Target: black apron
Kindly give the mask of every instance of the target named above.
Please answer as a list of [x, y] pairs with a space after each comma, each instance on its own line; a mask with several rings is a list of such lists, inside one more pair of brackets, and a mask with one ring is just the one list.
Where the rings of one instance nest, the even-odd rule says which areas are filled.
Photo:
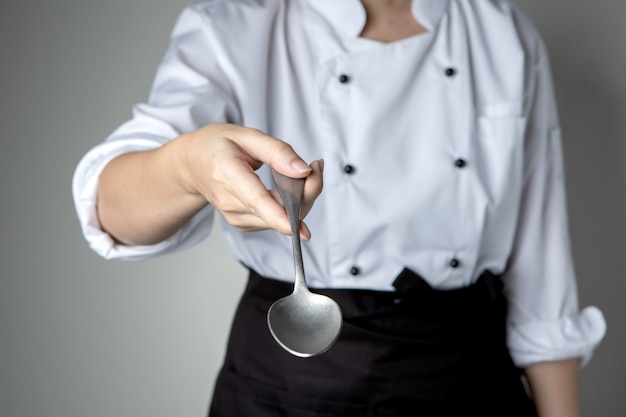
[[312, 290], [331, 297], [341, 306], [344, 317], [342, 332], [335, 345], [323, 354], [310, 358], [296, 357], [282, 349], [271, 336], [266, 319], [268, 309], [274, 301], [292, 292], [293, 284], [262, 277], [252, 271], [234, 319], [224, 364], [217, 381], [208, 417], [340, 417], [461, 416], [527, 417], [537, 415], [522, 383], [520, 370], [514, 366], [505, 344], [506, 303], [499, 277], [486, 271], [472, 286], [453, 290], [434, 290], [426, 281], [406, 268], [394, 282], [395, 292], [343, 289]]

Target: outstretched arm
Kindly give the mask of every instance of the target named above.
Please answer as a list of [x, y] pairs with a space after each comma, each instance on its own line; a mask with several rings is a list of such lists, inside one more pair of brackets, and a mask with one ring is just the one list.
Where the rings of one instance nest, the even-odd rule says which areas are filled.
[[[112, 160], [104, 169], [99, 179], [97, 211], [102, 228], [117, 240], [125, 244], [140, 245], [154, 244], [170, 236], [207, 204], [213, 205], [229, 223], [241, 229], [251, 231], [271, 228], [290, 235], [289, 223], [276, 192], [267, 190], [254, 171], [265, 163], [287, 176], [302, 178], [306, 177], [303, 205], [303, 217], [309, 211], [322, 188], [322, 162], [317, 160], [309, 166], [284, 142], [256, 130], [228, 124], [212, 124], [195, 131], [182, 135], [157, 149], [123, 154]], [[311, 236], [304, 224], [302, 233], [305, 240]]]

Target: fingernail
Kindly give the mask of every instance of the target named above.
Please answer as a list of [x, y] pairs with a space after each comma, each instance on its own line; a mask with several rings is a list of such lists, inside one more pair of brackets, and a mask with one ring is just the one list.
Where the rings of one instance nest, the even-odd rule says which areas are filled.
[[324, 159], [320, 159], [319, 162], [320, 160], [320, 169], [323, 174], [324, 168]]
[[299, 159], [295, 160], [291, 163], [292, 168], [293, 168], [299, 172], [303, 173], [307, 173], [311, 171], [312, 169], [303, 161]]
[[306, 242], [310, 241], [310, 231], [307, 225], [303, 222], [301, 224], [301, 229], [300, 234], [301, 240], [305, 241]]

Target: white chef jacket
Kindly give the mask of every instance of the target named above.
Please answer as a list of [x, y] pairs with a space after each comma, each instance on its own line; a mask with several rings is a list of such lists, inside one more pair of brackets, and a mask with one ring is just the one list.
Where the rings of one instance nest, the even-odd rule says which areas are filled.
[[[82, 159], [75, 173], [73, 191], [83, 233], [93, 249], [105, 258], [139, 259], [181, 250], [202, 240], [209, 234], [216, 211], [209, 205], [169, 239], [151, 246], [127, 246], [117, 243], [100, 228], [95, 209], [98, 176], [106, 163], [121, 153], [155, 148], [184, 133], [213, 122], [229, 122], [255, 128], [288, 142], [306, 160], [325, 159], [324, 190], [306, 220], [313, 236], [302, 248], [309, 286], [392, 290], [392, 281], [405, 266], [420, 274], [435, 288], [453, 288], [472, 284], [485, 269], [502, 275], [509, 304], [508, 343], [517, 366], [577, 356], [587, 359], [606, 331], [602, 312], [593, 306], [579, 311], [567, 223], [560, 131], [546, 49], [528, 17], [506, 0], [413, 0], [411, 11], [428, 32], [388, 44], [358, 37], [367, 17], [359, 0], [212, 0], [190, 5], [179, 17], [147, 103], [135, 105], [132, 117]], [[292, 281], [293, 267], [290, 238], [274, 231], [242, 232], [223, 222], [224, 233], [236, 258], [262, 275]], [[258, 170], [261, 179], [271, 188], [268, 168]]]

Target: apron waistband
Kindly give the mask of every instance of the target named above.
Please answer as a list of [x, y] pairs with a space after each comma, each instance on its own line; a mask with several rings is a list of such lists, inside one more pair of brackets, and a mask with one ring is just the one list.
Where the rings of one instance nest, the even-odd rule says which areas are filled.
[[[506, 301], [502, 293], [501, 277], [485, 270], [471, 286], [446, 290], [434, 289], [423, 277], [406, 267], [394, 280], [392, 284], [396, 291], [383, 291], [358, 289], [310, 288], [312, 292], [328, 296], [335, 300], [340, 305], [345, 320], [375, 314], [412, 311], [418, 315], [420, 310], [439, 321], [453, 320], [456, 324], [474, 320], [486, 312], [492, 315], [494, 308], [499, 311], [498, 318], [504, 318], [506, 307]], [[293, 292], [294, 284], [261, 276], [255, 270], [250, 270], [248, 289], [264, 299], [274, 301]]]

